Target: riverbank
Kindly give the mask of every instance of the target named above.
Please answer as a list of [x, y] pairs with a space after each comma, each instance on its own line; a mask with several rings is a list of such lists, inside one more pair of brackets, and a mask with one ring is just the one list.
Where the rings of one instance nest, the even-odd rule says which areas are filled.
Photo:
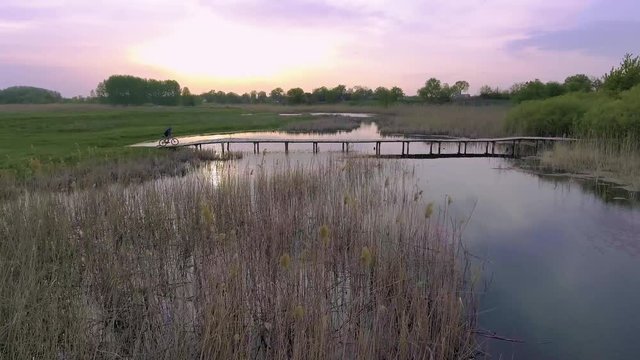
[[615, 142], [598, 140], [582, 140], [569, 144], [557, 144], [551, 149], [543, 153], [539, 162], [540, 166], [553, 172], [565, 172], [576, 176], [602, 180], [619, 184], [628, 190], [636, 192], [640, 191], [640, 153], [635, 143], [630, 139]]
[[[375, 114], [370, 120], [377, 123], [382, 134], [387, 135], [401, 134], [408, 135], [439, 135], [469, 137], [498, 137], [506, 135], [504, 122], [511, 105], [507, 103], [480, 105], [463, 105], [459, 104], [439, 105], [431, 105], [427, 104], [411, 105], [402, 104], [387, 107], [375, 106], [331, 105], [290, 106], [272, 105], [247, 105], [240, 107], [251, 112], [290, 112], [304, 114], [322, 112], [345, 113], [362, 113]], [[313, 131], [315, 126], [306, 128], [307, 121], [294, 124], [298, 130], [306, 130]], [[329, 122], [325, 129], [332, 130]]]
[[164, 149], [133, 158], [124, 157], [98, 161], [80, 163], [73, 166], [49, 167], [45, 168], [39, 163], [32, 161], [30, 165], [31, 175], [27, 177], [19, 177], [9, 174], [0, 174], [0, 200], [7, 200], [14, 199], [26, 192], [38, 192], [67, 193], [78, 190], [97, 189], [117, 184], [125, 186], [139, 184], [165, 177], [180, 177], [209, 164], [213, 161], [222, 161], [241, 158], [242, 154], [230, 152], [224, 154], [210, 150], [181, 149]]
[[457, 229], [450, 229], [446, 202], [440, 207], [418, 201], [410, 173], [397, 164], [358, 160], [340, 161], [329, 160], [307, 167], [283, 165], [250, 173], [221, 166], [211, 175], [202, 174], [137, 185], [118, 185], [67, 194], [29, 193], [0, 207], [0, 274], [0, 319], [0, 358], [83, 358], [103, 354], [115, 357], [144, 358], [367, 358], [421, 358], [427, 348], [433, 358], [473, 358], [479, 349], [475, 338], [476, 303]]

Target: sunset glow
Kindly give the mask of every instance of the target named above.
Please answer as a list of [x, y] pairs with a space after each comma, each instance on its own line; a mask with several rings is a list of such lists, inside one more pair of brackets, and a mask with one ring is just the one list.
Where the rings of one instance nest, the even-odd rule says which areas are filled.
[[350, 86], [400, 86], [410, 95], [431, 76], [450, 82], [462, 79], [470, 81], [472, 93], [484, 84], [507, 87], [516, 82], [539, 78], [544, 81], [562, 81], [567, 75], [578, 73], [601, 76], [627, 52], [640, 53], [636, 37], [640, 30], [640, 5], [634, 0], [615, 1], [615, 5], [603, 0], [538, 1], [534, 0], [507, 1], [503, 0], [418, 1], [410, 0], [341, 1], [189, 0], [178, 2], [167, 0], [115, 0], [99, 5], [79, 0], [30, 1], [4, 0], [0, 6], [0, 86], [29, 85], [54, 88], [69, 96], [87, 93], [110, 74], [129, 74], [143, 77], [172, 78], [196, 91], [221, 90], [241, 92], [299, 85], [309, 91], [316, 87], [343, 84]]

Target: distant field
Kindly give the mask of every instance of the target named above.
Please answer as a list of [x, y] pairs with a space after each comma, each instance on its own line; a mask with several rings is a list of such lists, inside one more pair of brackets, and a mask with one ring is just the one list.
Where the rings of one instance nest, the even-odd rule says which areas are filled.
[[[503, 122], [509, 107], [501, 105], [480, 106], [438, 105], [402, 105], [389, 107], [337, 105], [295, 106], [265, 105], [178, 107], [116, 107], [100, 105], [4, 105], [0, 106], [0, 170], [8, 170], [23, 174], [35, 168], [64, 165], [144, 154], [151, 149], [133, 149], [126, 146], [131, 144], [158, 139], [166, 127], [173, 126], [175, 136], [238, 131], [292, 128], [299, 130], [322, 130], [323, 123], [309, 122], [311, 116], [283, 117], [277, 113], [340, 112], [368, 112], [377, 114], [375, 119], [383, 133], [432, 134], [479, 137], [503, 135]], [[326, 130], [340, 128], [334, 119], [329, 119]]]
[[[375, 120], [383, 134], [401, 134], [444, 135], [474, 137], [496, 137], [505, 135], [505, 118], [511, 108], [510, 102], [484, 105], [427, 105], [423, 104], [409, 105], [397, 105], [388, 107], [374, 106], [340, 105], [281, 106], [275, 105], [246, 105], [242, 106], [248, 111], [263, 112], [298, 112], [302, 113], [313, 112], [355, 112], [374, 113], [378, 114]], [[294, 125], [296, 129], [304, 128], [304, 123], [298, 123]]]
[[262, 113], [249, 116], [242, 116], [246, 111], [238, 108], [208, 107], [185, 108], [179, 107], [115, 107], [96, 105], [19, 105], [15, 106], [0, 106], [0, 170], [14, 170], [20, 173], [27, 171], [31, 167], [67, 164], [140, 154], [156, 150], [142, 149], [133, 149], [125, 146], [138, 142], [160, 138], [166, 127], [173, 126], [175, 136], [194, 134], [266, 129], [276, 129], [294, 121], [305, 121], [306, 117], [281, 117], [274, 113]]

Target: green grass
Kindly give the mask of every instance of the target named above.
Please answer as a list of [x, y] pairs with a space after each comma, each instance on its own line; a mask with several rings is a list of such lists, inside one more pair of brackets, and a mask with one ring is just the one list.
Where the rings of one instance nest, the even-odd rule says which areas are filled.
[[173, 126], [174, 136], [208, 133], [269, 129], [275, 129], [292, 122], [306, 120], [306, 117], [280, 117], [275, 113], [257, 113], [251, 116], [241, 116], [247, 111], [237, 108], [225, 108], [199, 107], [193, 108], [171, 107], [115, 107], [83, 105], [29, 105], [27, 106], [0, 106], [0, 171], [8, 171], [22, 175], [31, 173], [35, 167], [54, 167], [114, 158], [127, 157], [147, 154], [155, 149], [128, 148], [127, 145], [160, 138], [166, 127]]

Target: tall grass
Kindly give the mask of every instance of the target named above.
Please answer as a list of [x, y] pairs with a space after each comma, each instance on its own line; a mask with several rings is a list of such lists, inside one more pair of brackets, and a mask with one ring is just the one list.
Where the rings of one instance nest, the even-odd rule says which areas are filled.
[[[431, 135], [441, 135], [475, 137], [496, 137], [505, 135], [505, 127], [504, 122], [510, 107], [509, 105], [497, 104], [482, 106], [453, 104], [449, 105], [434, 105], [424, 104], [414, 105], [400, 104], [388, 107], [370, 106], [358, 106], [342, 104], [334, 105], [286, 106], [268, 105], [251, 105], [243, 106], [247, 111], [258, 112], [298, 112], [302, 113], [315, 112], [361, 112], [377, 114], [372, 120], [376, 122], [382, 134]], [[299, 122], [295, 124], [296, 129], [305, 129], [306, 122]]]
[[37, 159], [32, 159], [29, 164], [27, 177], [19, 177], [9, 171], [0, 173], [0, 201], [16, 197], [23, 191], [41, 191], [64, 192], [82, 189], [104, 187], [117, 182], [122, 185], [137, 184], [156, 179], [169, 176], [183, 176], [211, 161], [233, 159], [242, 155], [237, 153], [227, 153], [223, 155], [215, 151], [181, 148], [155, 150], [147, 156], [135, 159], [116, 157], [112, 159], [95, 159], [91, 162], [84, 162], [72, 166], [58, 167], [42, 163]]
[[0, 206], [0, 358], [257, 358], [261, 359], [392, 358], [467, 359], [474, 356], [477, 346], [472, 333], [475, 323], [473, 295], [458, 232], [445, 226], [447, 205], [435, 210], [432, 204], [425, 208], [408, 172], [401, 167], [362, 160], [341, 163], [332, 160], [306, 168], [284, 165], [271, 170], [248, 171], [217, 168], [218, 176], [195, 175], [131, 186], [120, 185], [62, 194], [29, 192]]
[[594, 138], [582, 139], [576, 142], [568, 144], [555, 144], [551, 150], [544, 153], [541, 159], [541, 165], [556, 171], [566, 171], [576, 173], [583, 173], [624, 183], [636, 189], [640, 189], [640, 141], [631, 135], [617, 139], [602, 139]]

